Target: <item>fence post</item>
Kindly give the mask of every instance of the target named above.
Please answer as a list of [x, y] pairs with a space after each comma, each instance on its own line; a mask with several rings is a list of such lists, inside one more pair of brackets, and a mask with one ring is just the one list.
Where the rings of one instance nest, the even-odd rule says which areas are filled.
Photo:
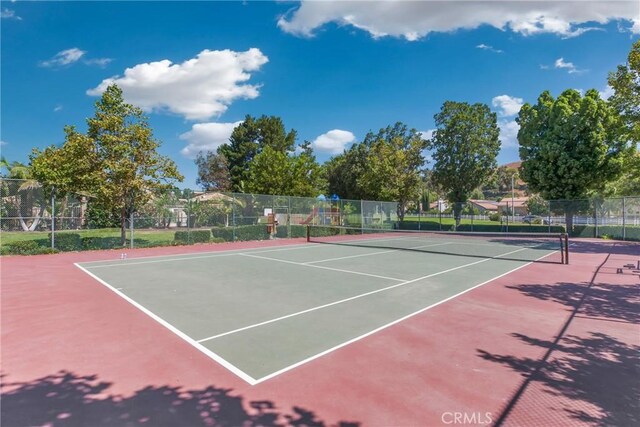
[[55, 187], [56, 186], [52, 187], [51, 198], [51, 248], [55, 250]]
[[134, 212], [132, 208], [130, 215], [130, 249], [134, 249]]
[[594, 199], [594, 204], [593, 202], [594, 210], [595, 233], [594, 237], [597, 238], [599, 237], [599, 233], [598, 214], [598, 200], [596, 199]]
[[236, 228], [236, 216], [235, 212], [236, 208], [236, 202], [235, 193], [232, 193], [232, 204], [233, 202], [232, 209], [232, 241], [236, 242], [236, 234], [235, 236]]
[[626, 197], [622, 197], [622, 214], [623, 212], [622, 219], [622, 235], [623, 241], [626, 240]]

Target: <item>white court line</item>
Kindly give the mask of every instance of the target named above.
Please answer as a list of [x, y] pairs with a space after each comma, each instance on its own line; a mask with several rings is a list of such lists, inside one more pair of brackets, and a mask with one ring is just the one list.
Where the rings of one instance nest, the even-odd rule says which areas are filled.
[[[263, 248], [255, 248], [235, 249], [223, 251], [219, 251], [203, 252], [207, 255], [199, 255], [198, 253], [181, 255], [177, 254], [175, 256], [167, 255], [163, 255], [135, 258], [131, 258], [127, 260], [122, 260], [122, 262], [114, 262], [114, 260], [90, 261], [84, 262], [83, 264], [110, 262], [113, 264], [88, 265], [84, 268], [120, 267], [128, 265], [136, 265], [154, 263], [180, 261], [188, 261], [194, 259], [212, 258], [237, 255], [247, 251], [256, 251], [251, 253], [266, 253], [308, 248], [319, 247], [315, 245], [301, 244], [303, 245], [291, 245], [283, 248], [260, 250]], [[133, 261], [135, 260], [143, 260], [141, 261]], [[147, 261], [148, 258], [152, 260]]]
[[[471, 266], [514, 253], [526, 249], [522, 248], [498, 256], [477, 261], [434, 273], [406, 281], [383, 288], [361, 294], [308, 309], [251, 325], [198, 340], [197, 342], [200, 343], [243, 331], [279, 321], [339, 304], [368, 296], [413, 283], [422, 280]], [[320, 266], [306, 265], [310, 267], [318, 267]]]
[[409, 250], [445, 245], [450, 244], [450, 242], [445, 242], [443, 243], [433, 244], [427, 245], [423, 245], [414, 247], [395, 249], [384, 251], [363, 254], [347, 256], [313, 261], [302, 263], [306, 265], [325, 262], [332, 261], [347, 259], [361, 257], [376, 255], [396, 252], [404, 250]]
[[308, 264], [292, 261], [273, 258], [265, 257], [247, 253], [240, 253], [236, 255], [278, 262], [302, 266], [315, 268], [335, 271], [352, 274], [372, 277], [390, 280], [402, 282], [405, 279], [402, 279], [384, 276], [354, 271], [335, 268], [323, 266]]
[[312, 356], [256, 380], [255, 385], [282, 374], [293, 369], [323, 356], [334, 351], [358, 341], [394, 325], [419, 314], [432, 308], [458, 297], [479, 287], [505, 276], [514, 272], [546, 257], [556, 252], [556, 251], [538, 258], [534, 261], [529, 262], [479, 284], [458, 293], [431, 305], [409, 314], [405, 316], [345, 342]]
[[73, 264], [97, 281], [140, 310], [165, 327], [175, 334], [224, 367], [251, 385], [255, 385], [257, 383], [255, 379], [220, 356], [202, 345], [160, 317], [132, 299], [122, 292], [78, 264], [77, 262]]

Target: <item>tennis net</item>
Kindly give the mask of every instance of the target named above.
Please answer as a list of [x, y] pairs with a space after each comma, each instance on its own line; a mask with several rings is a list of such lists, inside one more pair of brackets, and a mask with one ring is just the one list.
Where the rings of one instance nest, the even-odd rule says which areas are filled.
[[322, 226], [310, 225], [307, 229], [307, 241], [311, 243], [319, 243], [368, 248], [420, 252], [478, 258], [492, 258], [504, 260], [568, 264], [569, 253], [567, 235], [562, 233], [502, 233], [423, 231], [333, 226]]

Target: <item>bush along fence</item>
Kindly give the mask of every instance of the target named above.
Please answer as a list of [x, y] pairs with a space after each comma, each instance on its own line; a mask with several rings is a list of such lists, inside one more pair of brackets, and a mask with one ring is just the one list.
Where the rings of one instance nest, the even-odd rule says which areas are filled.
[[[32, 181], [0, 179], [0, 254], [29, 254], [119, 248], [133, 248], [201, 243], [258, 240], [277, 238], [304, 238], [306, 225], [337, 225], [368, 228], [398, 228], [420, 230], [450, 230], [484, 232], [563, 232], [569, 228], [571, 236], [608, 238], [640, 241], [640, 197], [559, 201], [527, 200], [508, 198], [501, 202], [480, 201], [452, 204], [442, 201], [422, 205], [417, 202], [409, 205], [402, 222], [398, 221], [398, 204], [394, 202], [347, 200], [214, 192], [200, 192], [176, 189], [149, 194], [142, 200], [136, 200], [127, 208], [124, 231], [121, 226], [120, 209], [111, 210], [89, 197], [47, 195], [39, 184]], [[270, 221], [277, 221], [275, 232], [269, 230]]]

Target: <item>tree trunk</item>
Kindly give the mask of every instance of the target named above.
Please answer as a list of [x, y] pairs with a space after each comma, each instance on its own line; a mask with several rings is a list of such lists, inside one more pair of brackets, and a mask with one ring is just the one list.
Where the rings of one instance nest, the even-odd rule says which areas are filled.
[[126, 210], [124, 206], [121, 211], [121, 245], [124, 247], [126, 243]]
[[572, 234], [573, 228], [573, 218], [574, 214], [573, 209], [566, 208], [565, 212], [565, 216], [566, 232], [570, 235]]
[[454, 217], [455, 221], [455, 231], [459, 228], [461, 220], [461, 215], [462, 207], [460, 203], [456, 202], [455, 201], [453, 208]]

